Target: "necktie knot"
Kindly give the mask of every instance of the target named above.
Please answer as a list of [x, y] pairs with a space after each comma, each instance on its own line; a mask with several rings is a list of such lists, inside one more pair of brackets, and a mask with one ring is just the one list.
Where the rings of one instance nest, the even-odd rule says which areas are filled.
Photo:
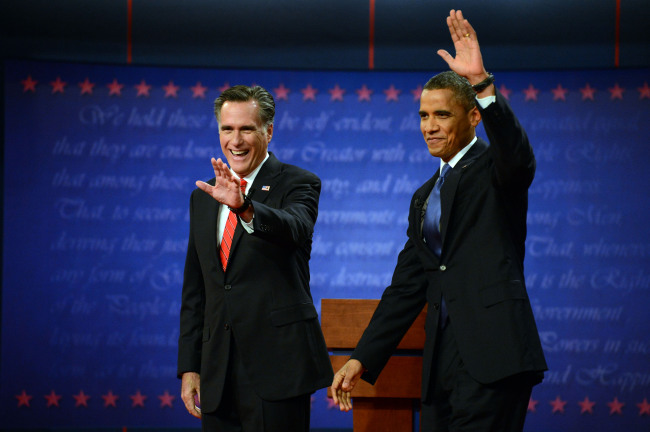
[[245, 194], [247, 183], [247, 182], [244, 178], [240, 179], [240, 187], [242, 194]]
[[451, 166], [449, 164], [445, 164], [442, 168], [442, 170], [438, 180], [435, 185], [436, 190], [439, 192], [441, 189], [446, 177], [451, 170]]

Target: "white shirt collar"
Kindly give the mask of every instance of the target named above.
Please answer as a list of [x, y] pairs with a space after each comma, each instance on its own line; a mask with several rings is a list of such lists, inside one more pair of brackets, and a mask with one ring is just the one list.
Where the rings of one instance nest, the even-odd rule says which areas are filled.
[[[246, 180], [247, 184], [246, 189], [246, 193], [247, 195], [255, 179], [261, 168], [268, 159], [269, 158], [269, 154], [267, 151], [266, 156], [262, 162], [250, 173], [246, 176], [245, 175], [244, 180]], [[239, 177], [233, 172], [231, 168], [230, 170], [236, 177]]]
[[[455, 166], [469, 150], [472, 146], [477, 140], [477, 137], [475, 136], [472, 141], [457, 153], [448, 163], [451, 167], [452, 168], [456, 167]], [[441, 159], [440, 160], [440, 171], [441, 173], [442, 169], [446, 163]]]

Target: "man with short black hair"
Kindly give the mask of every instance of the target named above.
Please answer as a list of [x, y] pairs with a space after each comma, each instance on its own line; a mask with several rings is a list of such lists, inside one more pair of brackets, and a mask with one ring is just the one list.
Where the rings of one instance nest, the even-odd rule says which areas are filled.
[[[485, 70], [475, 31], [460, 11], [452, 10], [447, 22], [456, 51], [455, 58], [443, 50], [437, 51], [452, 69], [431, 78], [422, 91], [419, 110], [421, 131], [431, 155], [441, 160], [434, 176], [415, 192], [410, 205], [406, 245], [399, 255], [391, 284], [384, 292], [372, 319], [348, 362], [336, 373], [332, 386], [334, 400], [344, 412], [352, 408], [350, 393], [360, 378], [373, 384], [396, 347], [422, 309], [427, 303], [426, 338], [423, 356], [421, 431], [522, 431], [532, 387], [541, 381], [547, 367], [526, 289], [523, 272], [529, 187], [535, 174], [535, 159], [526, 134], [505, 99], [494, 87], [494, 77]], [[475, 136], [475, 128], [482, 119], [490, 144]]]

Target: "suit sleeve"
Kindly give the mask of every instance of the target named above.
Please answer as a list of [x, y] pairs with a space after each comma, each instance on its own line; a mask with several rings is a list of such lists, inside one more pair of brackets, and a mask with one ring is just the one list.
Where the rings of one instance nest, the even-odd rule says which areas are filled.
[[496, 101], [484, 109], [479, 107], [481, 113], [485, 131], [490, 143], [490, 148], [495, 164], [495, 175], [497, 184], [506, 189], [527, 189], [533, 181], [536, 165], [534, 154], [526, 133], [513, 112], [508, 102], [498, 90], [496, 90]]
[[373, 385], [399, 343], [425, 305], [427, 281], [420, 260], [415, 251], [415, 247], [409, 238], [400, 254], [390, 286], [386, 288], [378, 306], [369, 324], [351, 357], [360, 361], [368, 371], [361, 377]]
[[286, 191], [283, 195], [279, 207], [273, 206], [258, 202], [253, 199], [253, 203], [255, 215], [253, 220], [254, 228], [253, 234], [268, 238], [273, 241], [283, 244], [297, 246], [311, 240], [318, 212], [318, 205], [321, 187], [320, 178], [306, 171], [302, 171], [296, 175], [292, 173], [284, 174], [292, 179], [286, 187]]
[[194, 212], [193, 208], [194, 192], [190, 199], [190, 229], [186, 259], [183, 284], [180, 317], [180, 332], [178, 346], [177, 376], [180, 378], [184, 372], [200, 372], [204, 306], [205, 301], [204, 284], [198, 256], [195, 245], [193, 228]]

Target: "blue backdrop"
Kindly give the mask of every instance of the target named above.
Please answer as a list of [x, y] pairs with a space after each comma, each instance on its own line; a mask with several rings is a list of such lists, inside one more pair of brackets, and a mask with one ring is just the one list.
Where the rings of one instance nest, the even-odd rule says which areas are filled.
[[[259, 84], [273, 92], [277, 103], [275, 131], [270, 148], [281, 160], [316, 172], [324, 181], [311, 263], [312, 292], [318, 308], [322, 298], [378, 298], [390, 280], [397, 255], [405, 241], [408, 202], [415, 189], [431, 176], [440, 162], [429, 155], [419, 130], [419, 91], [431, 73], [408, 73], [231, 70], [156, 68], [12, 61], [5, 64], [5, 138], [0, 425], [7, 427], [176, 427], [199, 426], [183, 407], [175, 374], [180, 293], [188, 229], [188, 200], [195, 180], [212, 178], [210, 156], [221, 157], [212, 103], [222, 88], [237, 84]], [[528, 287], [550, 369], [543, 384], [535, 388], [530, 403], [526, 431], [650, 430], [650, 346], [648, 308], [650, 297], [650, 244], [647, 227], [650, 148], [650, 70], [624, 70], [496, 73], [498, 83], [528, 132], [538, 160], [537, 176], [530, 190], [526, 267]], [[321, 391], [314, 394], [312, 427], [351, 428], [351, 415], [338, 412]]]

